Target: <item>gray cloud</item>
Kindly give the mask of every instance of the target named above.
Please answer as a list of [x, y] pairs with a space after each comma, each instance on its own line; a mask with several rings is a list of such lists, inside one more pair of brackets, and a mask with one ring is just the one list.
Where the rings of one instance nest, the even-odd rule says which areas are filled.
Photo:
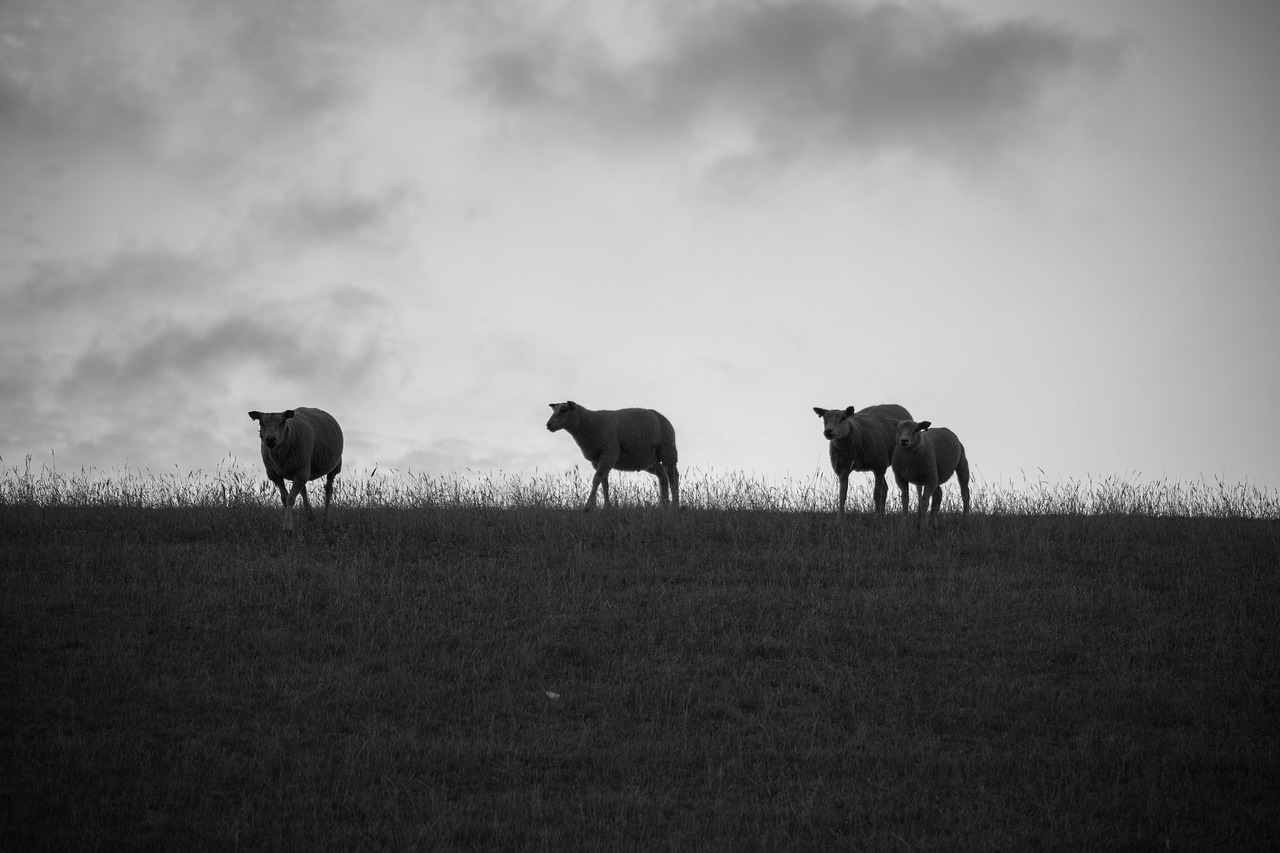
[[250, 366], [268, 369], [284, 378], [298, 378], [315, 365], [297, 358], [293, 341], [274, 324], [258, 317], [237, 314], [209, 324], [170, 323], [156, 329], [129, 329], [117, 334], [99, 336], [75, 360], [59, 387], [59, 393], [76, 400], [101, 400], [121, 396], [133, 397], [143, 388], [150, 395], [172, 385], [195, 385], [208, 388], [217, 373], [230, 373], [233, 367]]
[[309, 137], [317, 127], [361, 95], [360, 63], [385, 32], [394, 32], [395, 16], [340, 2], [299, 2], [295, 0], [240, 4], [181, 2], [158, 4], [123, 1], [111, 4], [19, 0], [0, 9], [0, 119], [29, 146], [31, 157], [111, 149], [124, 154], [208, 170], [231, 166], [262, 148], [271, 151]]
[[216, 261], [166, 249], [130, 247], [105, 257], [84, 260], [44, 261], [32, 265], [26, 277], [9, 292], [0, 292], [0, 304], [11, 317], [21, 316], [30, 321], [55, 314], [64, 318], [69, 314], [91, 314], [101, 317], [116, 305], [134, 313], [137, 305], [154, 307], [179, 303], [194, 295], [204, 295], [226, 278], [227, 270]]
[[387, 361], [384, 343], [373, 333], [344, 336], [331, 327], [316, 327], [297, 337], [287, 327], [256, 317], [233, 315], [211, 324], [184, 323], [97, 339], [70, 362], [44, 361], [42, 380], [57, 378], [51, 388], [44, 382], [1, 387], [6, 409], [14, 413], [6, 438], [6, 449], [52, 447], [68, 458], [128, 458], [148, 461], [192, 458], [215, 459], [235, 445], [236, 433], [218, 425], [235, 425], [246, 410], [308, 403], [359, 408], [365, 392], [379, 386], [378, 367]]
[[57, 390], [72, 399], [90, 399], [107, 395], [150, 393], [170, 385], [193, 384], [226, 392], [227, 377], [242, 368], [281, 382], [350, 385], [364, 381], [381, 356], [378, 316], [387, 306], [380, 296], [350, 285], [341, 285], [320, 291], [304, 300], [267, 297], [228, 306], [206, 305], [184, 317], [173, 316], [153, 317], [111, 327], [98, 327], [78, 351]]
[[[124, 0], [109, 7], [72, 0], [15, 0], [0, 7], [0, 185], [16, 189], [0, 200], [0, 238], [16, 243], [48, 236], [48, 245], [6, 265], [0, 292], [0, 408], [5, 411], [0, 453], [56, 448], [61, 457], [192, 459], [191, 445], [240, 436], [245, 409], [312, 403], [359, 409], [415, 369], [400, 347], [406, 336], [425, 334], [397, 296], [397, 288], [419, 285], [404, 241], [418, 197], [409, 185], [379, 186], [381, 168], [360, 168], [366, 127], [350, 121], [362, 108], [368, 71], [384, 48], [393, 51], [435, 37], [421, 19], [430, 3], [399, 3], [375, 8], [325, 1], [284, 0], [247, 4]], [[453, 322], [424, 318], [431, 329]]]
[[1045, 22], [1023, 19], [989, 25], [939, 5], [840, 4], [831, 0], [716, 5], [710, 11], [677, 20], [658, 50], [625, 66], [609, 60], [603, 49], [591, 50], [544, 33], [487, 53], [475, 68], [474, 85], [500, 106], [570, 121], [615, 140], [650, 140], [687, 135], [711, 123], [728, 121], [745, 133], [760, 153], [792, 153], [815, 149], [869, 152], [903, 149], [945, 158], [969, 158], [1014, 143], [1043, 120], [1056, 88], [1090, 76], [1103, 78], [1116, 72], [1126, 49], [1121, 39], [1091, 39]]
[[[0, 295], [0, 359], [11, 381], [0, 382], [0, 408], [7, 412], [0, 454], [50, 447], [72, 459], [108, 448], [135, 461], [192, 457], [195, 428], [224, 437], [220, 446], [198, 446], [210, 460], [229, 449], [219, 423], [235, 425], [234, 413], [245, 407], [271, 407], [282, 392], [308, 399], [341, 399], [353, 406], [382, 387], [388, 367], [397, 364], [393, 307], [370, 287], [350, 283], [293, 285], [278, 291], [258, 291], [235, 279], [246, 271], [174, 251], [130, 249], [92, 263], [42, 263], [15, 292]], [[169, 416], [192, 421], [189, 427], [155, 428]]]
[[285, 199], [264, 205], [255, 218], [266, 223], [274, 239], [283, 237], [310, 241], [349, 240], [390, 225], [396, 216], [405, 209], [412, 192], [406, 188], [393, 188], [374, 193], [340, 193], [332, 191], [292, 195]]

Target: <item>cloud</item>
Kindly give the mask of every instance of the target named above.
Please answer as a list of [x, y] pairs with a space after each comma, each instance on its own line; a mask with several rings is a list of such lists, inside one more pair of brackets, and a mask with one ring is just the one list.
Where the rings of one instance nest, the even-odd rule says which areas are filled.
[[153, 309], [184, 303], [191, 296], [205, 293], [225, 277], [226, 269], [212, 259], [161, 248], [128, 247], [104, 257], [81, 260], [42, 261], [33, 265], [24, 280], [9, 292], [0, 292], [0, 304], [11, 317], [24, 317], [24, 325], [43, 318], [65, 320], [68, 316], [87, 315], [102, 319], [116, 307], [126, 306], [131, 315], [138, 304]]
[[77, 0], [19, 0], [0, 8], [0, 118], [39, 156], [37, 146], [69, 153], [110, 149], [129, 156], [216, 172], [251, 159], [255, 151], [273, 155], [314, 137], [316, 130], [359, 99], [362, 92], [361, 64], [409, 7], [374, 11], [344, 3], [291, 0], [243, 4], [125, 0], [107, 5]]
[[375, 235], [388, 229], [394, 229], [396, 217], [406, 210], [414, 193], [405, 186], [372, 192], [337, 192], [330, 188], [322, 191], [306, 190], [261, 205], [255, 213], [255, 220], [264, 221], [272, 240], [287, 239], [305, 241], [351, 240], [368, 235]]
[[848, 4], [825, 0], [722, 5], [666, 23], [670, 29], [651, 52], [627, 63], [613, 60], [603, 45], [586, 45], [544, 32], [494, 48], [482, 56], [474, 70], [473, 85], [500, 107], [571, 122], [616, 141], [681, 138], [725, 126], [736, 128], [756, 152], [793, 154], [813, 150], [868, 153], [901, 150], [942, 158], [981, 159], [986, 152], [1015, 144], [1046, 118], [1055, 89], [1084, 77], [1105, 78], [1117, 71], [1126, 49], [1121, 39], [1092, 39], [1038, 20], [1022, 19], [989, 24], [940, 5]]
[[[39, 277], [20, 289], [15, 299], [0, 302], [23, 319], [21, 327], [6, 325], [11, 337], [44, 344], [42, 351], [71, 354], [70, 368], [59, 384], [63, 392], [90, 394], [95, 387], [154, 387], [161, 381], [202, 382], [210, 372], [241, 364], [300, 380], [326, 375], [337, 381], [353, 381], [374, 350], [379, 324], [393, 310], [376, 291], [349, 283], [297, 285], [281, 293], [248, 291], [233, 277], [252, 273], [213, 266], [199, 256], [186, 257], [160, 250], [149, 252], [133, 250], [100, 264], [63, 272], [46, 263]], [[62, 347], [49, 347], [47, 339], [60, 328], [69, 332]], [[214, 269], [228, 273], [234, 280], [227, 282]]]
[[[50, 447], [71, 460], [112, 447], [116, 458], [130, 457], [137, 464], [198, 456], [209, 462], [228, 450], [227, 436], [234, 436], [236, 411], [273, 406], [281, 399], [317, 401], [340, 400], [354, 408], [380, 393], [396, 375], [398, 336], [394, 307], [372, 285], [317, 279], [292, 282], [282, 289], [261, 289], [256, 283], [273, 272], [261, 270], [261, 255], [251, 250], [241, 265], [239, 244], [204, 253], [132, 248], [95, 261], [44, 262], [18, 288], [0, 295], [0, 359], [14, 380], [0, 383], [0, 407], [9, 412], [0, 452]], [[187, 428], [154, 428], [165, 415], [192, 422]], [[193, 443], [195, 433], [222, 437], [216, 445]]]
[[123, 334], [99, 337], [75, 359], [57, 391], [71, 399], [105, 401], [113, 397], [163, 394], [166, 388], [177, 385], [192, 385], [208, 388], [211, 384], [224, 385], [215, 379], [216, 374], [231, 374], [234, 368], [245, 366], [267, 370], [291, 379], [304, 378], [318, 368], [318, 363], [297, 358], [296, 344], [272, 322], [254, 315], [236, 313], [212, 323], [167, 323], [158, 328], [128, 329]]

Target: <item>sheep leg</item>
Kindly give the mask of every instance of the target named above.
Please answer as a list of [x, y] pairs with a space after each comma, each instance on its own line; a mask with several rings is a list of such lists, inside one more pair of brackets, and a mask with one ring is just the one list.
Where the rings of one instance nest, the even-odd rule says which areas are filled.
[[299, 494], [302, 494], [304, 506], [310, 511], [305, 486], [307, 481], [299, 479], [294, 481], [293, 486], [289, 493], [285, 496], [284, 507], [284, 515], [283, 530], [288, 531], [293, 531], [293, 519], [292, 510]]
[[966, 516], [969, 512], [970, 497], [969, 492], [969, 481], [970, 475], [969, 468], [966, 457], [962, 456], [957, 466], [956, 472], [961, 494], [963, 505], [963, 511]]
[[844, 520], [846, 516], [846, 507], [849, 475], [849, 471], [844, 471], [839, 474], [838, 513], [838, 520]]
[[895, 480], [900, 492], [901, 498], [902, 511], [904, 515], [909, 515], [909, 489], [910, 485], [907, 480], [895, 474]]
[[596, 504], [597, 491], [603, 491], [605, 509], [611, 508], [608, 487], [608, 475], [611, 467], [597, 462], [595, 475], [593, 477], [591, 491], [583, 512], [589, 512], [593, 510]]
[[658, 462], [667, 478], [671, 491], [671, 507], [679, 509], [679, 476], [677, 468], [678, 455], [674, 442], [659, 446], [658, 452]]
[[889, 487], [885, 475], [884, 471], [874, 472], [875, 481], [873, 489], [874, 502], [876, 511], [881, 516], [885, 515]]
[[324, 518], [327, 524], [330, 504], [332, 497], [334, 482], [337, 472], [335, 471], [327, 475], [324, 492]]
[[299, 493], [302, 499], [303, 504], [308, 520], [313, 521], [315, 518], [314, 513], [309, 501], [309, 495], [306, 486], [306, 481], [301, 481], [301, 488]]
[[936, 529], [937, 517], [942, 499], [941, 487], [937, 487], [933, 491], [930, 514], [930, 521], [932, 526]]
[[597, 488], [603, 493], [604, 509], [610, 509], [612, 505], [609, 495], [609, 487], [608, 478], [619, 458], [616, 450], [607, 455], [603, 455], [592, 464], [596, 472], [593, 478], [593, 488], [586, 507], [583, 511], [590, 511], [595, 505], [595, 499]]
[[599, 474], [600, 486], [603, 497], [603, 505], [606, 510], [611, 509], [612, 505], [609, 497], [608, 470], [606, 470]]
[[655, 465], [648, 469], [650, 473], [654, 474], [658, 480], [660, 496], [660, 502], [664, 508], [670, 504], [669, 485], [669, 481], [661, 463], [655, 463]]
[[940, 503], [941, 495], [940, 489], [935, 483], [926, 483], [918, 486], [917, 505], [917, 523], [922, 530], [927, 528], [933, 516], [926, 517], [926, 512], [931, 502], [935, 504]]
[[288, 507], [289, 503], [288, 496], [288, 490], [285, 485], [283, 478], [270, 477], [271, 481], [279, 490], [283, 506]]

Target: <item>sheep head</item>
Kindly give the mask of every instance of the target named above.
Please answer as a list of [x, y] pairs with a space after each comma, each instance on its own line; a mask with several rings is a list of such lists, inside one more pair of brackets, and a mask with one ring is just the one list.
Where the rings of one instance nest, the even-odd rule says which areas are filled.
[[813, 411], [823, 420], [823, 436], [829, 440], [838, 440], [848, 435], [851, 428], [850, 418], [854, 415], [855, 410], [853, 406], [849, 406], [843, 410], [830, 410], [814, 407]]
[[288, 410], [278, 413], [264, 413], [257, 411], [248, 412], [250, 418], [259, 422], [259, 430], [260, 440], [268, 449], [272, 449], [285, 441], [288, 435], [288, 422], [295, 414], [295, 410]]
[[576, 420], [578, 405], [572, 400], [566, 402], [547, 404], [553, 409], [553, 413], [546, 425], [547, 430], [553, 432], [563, 429], [569, 428]]
[[905, 449], [913, 449], [919, 446], [922, 439], [922, 433], [930, 428], [931, 422], [927, 421], [917, 422], [909, 420], [898, 420], [890, 419], [894, 425], [896, 444]]

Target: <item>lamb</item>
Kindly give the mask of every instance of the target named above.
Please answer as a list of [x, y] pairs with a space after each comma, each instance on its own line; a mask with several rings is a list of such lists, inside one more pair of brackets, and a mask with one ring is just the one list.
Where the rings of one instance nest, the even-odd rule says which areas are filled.
[[675, 432], [667, 417], [652, 409], [635, 408], [593, 411], [571, 401], [548, 404], [554, 410], [546, 426], [551, 433], [563, 429], [573, 437], [585, 457], [595, 470], [590, 495], [583, 510], [588, 513], [595, 507], [597, 490], [603, 490], [605, 509], [611, 508], [608, 481], [610, 470], [647, 471], [658, 477], [661, 505], [679, 507], [679, 481]]
[[889, 420], [893, 424], [896, 440], [892, 461], [892, 466], [901, 495], [903, 514], [909, 514], [909, 485], [919, 486], [917, 518], [922, 527], [928, 527], [923, 518], [926, 504], [931, 502], [929, 522], [935, 524], [942, 498], [940, 486], [955, 474], [960, 487], [964, 514], [969, 514], [969, 467], [964, 447], [956, 435], [947, 428], [932, 429], [929, 421]]
[[[324, 499], [324, 516], [327, 523], [335, 476], [341, 471], [343, 434], [338, 422], [329, 414], [319, 409], [302, 407], [278, 413], [249, 412], [249, 417], [259, 422], [262, 458], [269, 478], [279, 489], [284, 507], [283, 531], [293, 531], [291, 508], [300, 493], [309, 519], [315, 520], [306, 489], [307, 481], [326, 476]], [[287, 492], [284, 482], [286, 478], [293, 480], [292, 490]]]
[[890, 466], [894, 450], [895, 434], [887, 420], [894, 418], [909, 419], [911, 416], [904, 407], [894, 404], [868, 406], [856, 414], [853, 405], [841, 410], [830, 410], [814, 407], [813, 411], [824, 421], [823, 436], [830, 440], [829, 452], [832, 467], [839, 480], [839, 499], [838, 516], [842, 521], [845, 517], [849, 475], [852, 471], [873, 472], [875, 481], [873, 493], [876, 512], [883, 516], [886, 510], [887, 495], [889, 489], [885, 473]]

